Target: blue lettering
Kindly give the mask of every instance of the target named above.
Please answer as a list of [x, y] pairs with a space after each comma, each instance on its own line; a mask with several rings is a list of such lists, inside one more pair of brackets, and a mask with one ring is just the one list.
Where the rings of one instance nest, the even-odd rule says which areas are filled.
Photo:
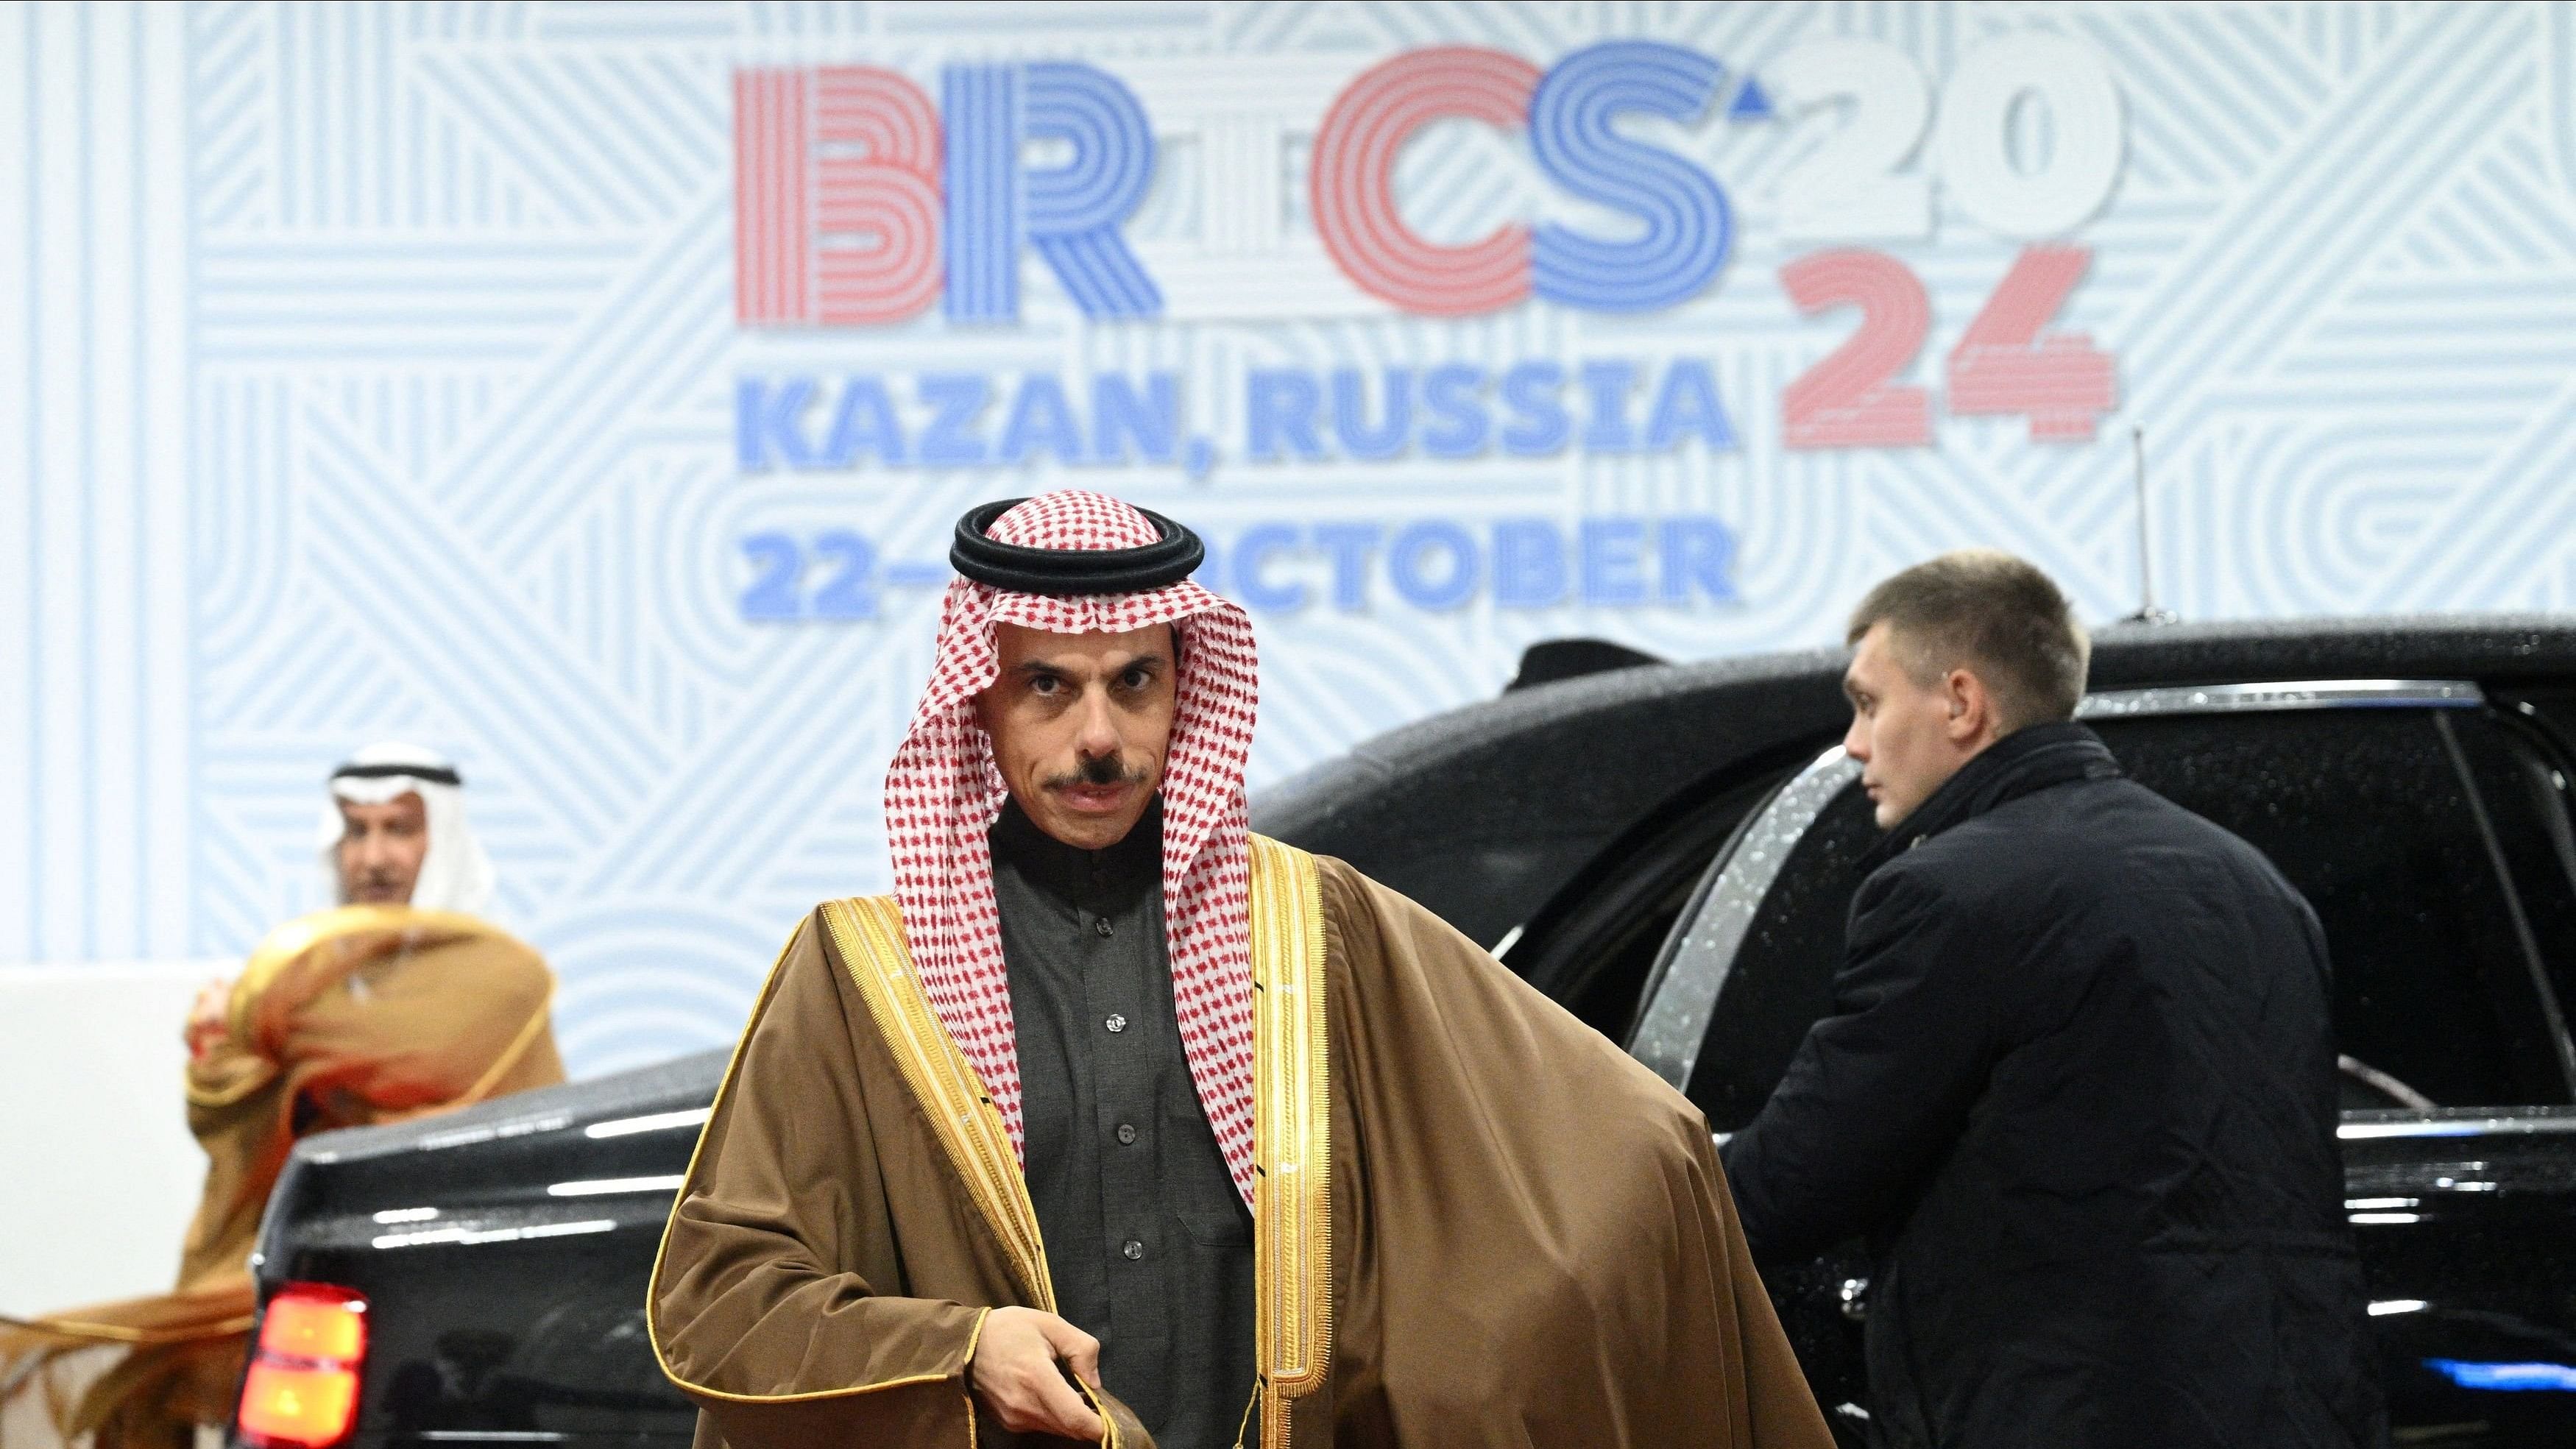
[[1425, 429], [1420, 440], [1427, 455], [1441, 458], [1466, 458], [1483, 452], [1490, 428], [1480, 396], [1486, 376], [1482, 367], [1453, 363], [1431, 368], [1424, 376], [1423, 397], [1426, 412], [1437, 421]]
[[1092, 392], [1094, 431], [1093, 460], [1102, 463], [1127, 463], [1130, 459], [1130, 443], [1146, 462], [1168, 465], [1175, 460], [1179, 435], [1179, 384], [1176, 374], [1159, 370], [1148, 375], [1146, 399], [1137, 396], [1132, 378], [1113, 372], [1094, 377]]
[[953, 323], [989, 323], [1015, 321], [1020, 313], [1019, 272], [1026, 231], [1025, 190], [1020, 157], [1025, 146], [1022, 68], [1011, 64], [950, 65], [943, 71], [941, 100], [944, 216], [941, 228], [943, 309]]
[[1624, 517], [1584, 519], [1579, 528], [1579, 548], [1583, 601], [1589, 605], [1629, 605], [1642, 602], [1646, 596], [1641, 557], [1646, 530], [1640, 519]]
[[1654, 310], [1674, 305], [1698, 293], [1719, 271], [1731, 246], [1731, 214], [1724, 192], [1709, 175], [1680, 157], [1617, 133], [1613, 118], [1639, 111], [1687, 124], [1698, 120], [1713, 97], [1723, 68], [1707, 56], [1660, 41], [1617, 40], [1585, 47], [1566, 56], [1544, 76], [1532, 97], [1528, 131], [1535, 161], [1543, 173], [1566, 191], [1642, 220], [1642, 234], [1630, 240], [1598, 240], [1551, 221], [1535, 226], [1532, 238], [1532, 288], [1537, 296], [1569, 306], [1615, 312]]
[[1222, 582], [1223, 577], [1218, 544], [1209, 529], [1191, 525], [1193, 531], [1201, 539], [1204, 552], [1201, 563], [1189, 576], [1210, 592], [1223, 593]]
[[1368, 523], [1329, 523], [1315, 526], [1312, 541], [1331, 555], [1335, 606], [1345, 612], [1360, 612], [1367, 604], [1367, 568], [1370, 556], [1383, 534], [1380, 525]]
[[[1425, 610], [1445, 610], [1464, 604], [1477, 589], [1480, 562], [1475, 541], [1465, 528], [1446, 520], [1425, 520], [1403, 529], [1390, 547], [1389, 568], [1397, 594], [1408, 603]], [[1452, 558], [1443, 574], [1434, 574], [1426, 568], [1426, 558], [1444, 549]]]
[[848, 379], [837, 405], [822, 455], [821, 466], [839, 469], [854, 467], [862, 452], [870, 452], [884, 465], [899, 466], [907, 461], [904, 436], [883, 385], [876, 377], [863, 375]]
[[1732, 449], [1738, 441], [1726, 416], [1709, 367], [1703, 359], [1677, 359], [1667, 371], [1652, 408], [1646, 436], [1646, 450], [1660, 453], [1673, 447], [1683, 435], [1695, 433], [1712, 449]]
[[1590, 415], [1583, 439], [1585, 449], [1596, 452], [1621, 453], [1634, 451], [1634, 438], [1626, 414], [1627, 400], [1634, 387], [1635, 369], [1630, 362], [1614, 360], [1589, 361], [1580, 365], [1580, 378], [1590, 397]]
[[796, 422], [815, 396], [813, 379], [795, 376], [784, 380], [773, 392], [766, 381], [749, 377], [738, 379], [736, 431], [738, 465], [746, 472], [769, 471], [773, 458], [793, 470], [815, 467], [812, 451]]
[[874, 619], [877, 615], [877, 598], [873, 583], [877, 552], [864, 537], [845, 529], [823, 533], [814, 540], [813, 550], [820, 558], [837, 562], [841, 568], [813, 592], [809, 611], [816, 618], [852, 620]]
[[1536, 360], [1518, 363], [1506, 372], [1502, 386], [1502, 398], [1518, 419], [1503, 431], [1501, 441], [1506, 453], [1516, 456], [1546, 456], [1561, 451], [1571, 433], [1569, 417], [1556, 395], [1566, 379], [1562, 367], [1552, 361]]
[[1569, 595], [1570, 581], [1563, 535], [1554, 523], [1541, 519], [1506, 519], [1494, 525], [1491, 569], [1493, 594], [1497, 605], [1518, 608], [1541, 608], [1562, 604]]
[[1000, 440], [999, 459], [1004, 464], [1021, 464], [1041, 448], [1052, 450], [1058, 461], [1069, 465], [1081, 462], [1084, 450], [1080, 430], [1074, 421], [1061, 386], [1051, 374], [1032, 374], [1022, 381]]
[[1275, 552], [1295, 546], [1298, 530], [1292, 524], [1260, 524], [1245, 530], [1235, 545], [1235, 584], [1237, 596], [1250, 608], [1287, 612], [1302, 609], [1308, 601], [1308, 589], [1302, 582], [1275, 586], [1264, 579], [1261, 571]]
[[1026, 236], [1085, 315], [1094, 318], [1149, 318], [1162, 312], [1162, 296], [1117, 229], [1145, 198], [1154, 172], [1156, 142], [1144, 108], [1122, 81], [1097, 67], [1078, 62], [1044, 61], [1023, 65], [1025, 137], [1061, 139], [1072, 148], [1063, 167], [1024, 172]]
[[1347, 457], [1369, 461], [1382, 461], [1402, 455], [1409, 435], [1412, 370], [1395, 366], [1382, 373], [1383, 417], [1375, 430], [1367, 428], [1363, 373], [1357, 368], [1337, 368], [1332, 375], [1332, 417], [1336, 437]]
[[1255, 461], [1277, 461], [1281, 456], [1280, 444], [1284, 440], [1304, 460], [1320, 460], [1326, 455], [1316, 433], [1316, 416], [1321, 404], [1320, 390], [1312, 374], [1296, 369], [1253, 369], [1248, 376], [1249, 453]]
[[1660, 595], [1667, 603], [1688, 603], [1694, 590], [1716, 603], [1735, 603], [1739, 597], [1731, 576], [1737, 544], [1733, 532], [1715, 517], [1689, 516], [1662, 520], [1658, 527], [1660, 562]]
[[[1143, 108], [1122, 82], [1095, 67], [1075, 62], [951, 65], [942, 74], [945, 221], [942, 240], [947, 315], [960, 323], [1018, 319], [1020, 250], [1024, 243], [1038, 251], [1079, 309], [1088, 317], [1150, 317], [1163, 308], [1159, 291], [1117, 229], [1146, 195], [1154, 168], [1155, 142]], [[1025, 169], [1022, 149], [1037, 137], [1067, 142], [1071, 153], [1064, 166]]]
[[974, 430], [992, 392], [989, 380], [980, 374], [951, 373], [931, 373], [920, 375], [916, 386], [921, 400], [938, 409], [922, 437], [918, 461], [929, 467], [972, 465], [988, 461], [987, 443]]
[[740, 545], [758, 572], [755, 580], [740, 598], [740, 610], [745, 620], [762, 621], [792, 620], [801, 616], [804, 609], [797, 589], [803, 570], [802, 551], [795, 539], [785, 533], [762, 533], [743, 538]]

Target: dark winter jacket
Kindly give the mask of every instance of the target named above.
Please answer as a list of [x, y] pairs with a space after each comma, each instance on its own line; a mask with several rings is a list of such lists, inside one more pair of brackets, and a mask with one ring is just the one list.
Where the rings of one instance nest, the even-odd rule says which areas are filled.
[[2012, 734], [1970, 762], [1866, 858], [1831, 1016], [1813, 1026], [1772, 1099], [1725, 1150], [1725, 1163], [1756, 1258], [1793, 1261], [1860, 1234], [1875, 1252], [1865, 1331], [1873, 1444], [1893, 1449], [2298, 1449], [2378, 1443], [2360, 1274], [2343, 1216], [2329, 969], [2321, 927], [2303, 899], [2251, 845], [2129, 780], [2096, 735], [2076, 724], [2047, 724]]

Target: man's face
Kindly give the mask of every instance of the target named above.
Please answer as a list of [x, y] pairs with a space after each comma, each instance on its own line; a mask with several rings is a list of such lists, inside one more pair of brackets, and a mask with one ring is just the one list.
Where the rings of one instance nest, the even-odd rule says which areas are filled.
[[1992, 704], [1981, 682], [1967, 670], [1954, 670], [1929, 685], [1916, 681], [1898, 656], [1886, 621], [1872, 626], [1857, 644], [1843, 683], [1855, 713], [1843, 747], [1864, 766], [1862, 784], [1874, 804], [1876, 824], [1884, 831], [1901, 822], [1995, 737]]
[[428, 845], [425, 805], [416, 791], [377, 805], [338, 801], [345, 828], [336, 852], [342, 899], [345, 904], [409, 904]]
[[1145, 812], [1161, 783], [1177, 697], [1172, 628], [1163, 624], [1120, 634], [1055, 634], [1004, 623], [995, 627], [1000, 663], [995, 683], [977, 698], [978, 716], [990, 737], [1001, 774], [1019, 807], [1049, 836], [1080, 849], [1102, 849], [1124, 838]]

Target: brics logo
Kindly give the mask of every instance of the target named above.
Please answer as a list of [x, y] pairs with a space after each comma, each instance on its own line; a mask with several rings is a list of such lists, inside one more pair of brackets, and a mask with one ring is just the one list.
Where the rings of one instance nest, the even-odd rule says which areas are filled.
[[[864, 326], [903, 322], [939, 304], [952, 322], [1002, 324], [1019, 319], [1021, 258], [1033, 250], [1086, 317], [1114, 319], [1161, 316], [1165, 297], [1120, 230], [1151, 186], [1157, 149], [1145, 107], [1122, 81], [1093, 65], [1052, 61], [948, 66], [941, 74], [939, 104], [905, 75], [864, 66], [748, 70], [735, 75], [737, 317], [747, 326]], [[1582, 48], [1546, 70], [1500, 50], [1456, 45], [1405, 52], [1361, 74], [1332, 101], [1318, 128], [1308, 171], [1312, 224], [1334, 266], [1357, 287], [1410, 314], [1457, 317], [1498, 311], [1537, 297], [1586, 311], [1635, 312], [1674, 306], [1705, 288], [1721, 269], [1733, 239], [1729, 201], [1716, 179], [1691, 160], [1615, 130], [1614, 118], [1635, 115], [1693, 124], [1715, 104], [1726, 70], [1715, 60], [1677, 45], [1622, 39]], [[1430, 242], [1403, 221], [1393, 188], [1397, 155], [1415, 131], [1445, 119], [1525, 132], [1535, 169], [1559, 190], [1625, 216], [1625, 236], [1600, 236], [1554, 222], [1506, 224], [1467, 244]], [[1736, 89], [1730, 119], [1767, 119], [1769, 104], [1748, 80]], [[1033, 142], [1053, 148], [1052, 165], [1030, 163]]]

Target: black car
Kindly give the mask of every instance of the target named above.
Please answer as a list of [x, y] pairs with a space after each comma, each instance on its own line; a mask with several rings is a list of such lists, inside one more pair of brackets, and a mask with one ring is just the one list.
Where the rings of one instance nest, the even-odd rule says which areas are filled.
[[[2480, 619], [2112, 628], [2099, 637], [2085, 714], [2137, 779], [2256, 843], [2316, 905], [2335, 957], [2349, 1213], [2365, 1260], [2385, 1390], [2401, 1443], [2576, 1445], [2576, 1058], [2560, 1003], [2576, 992], [2576, 621]], [[1542, 647], [1524, 678], [1590, 658], [1618, 666], [1526, 688], [1391, 734], [1263, 795], [1256, 828], [1355, 865], [1438, 912], [1690, 1095], [1721, 1134], [1749, 1121], [1828, 999], [1857, 862], [1874, 832], [1845, 757], [1838, 652], [1669, 665]], [[272, 1349], [255, 1355], [235, 1440], [248, 1445], [683, 1444], [695, 1414], [657, 1372], [643, 1313], [644, 1286], [663, 1221], [724, 1064], [721, 1054], [510, 1098], [429, 1122], [324, 1134], [299, 1145], [269, 1209], [257, 1262]], [[1866, 1271], [1853, 1248], [1772, 1278], [1771, 1288], [1830, 1421], [1856, 1442], [1865, 1404], [1858, 1352]], [[316, 1357], [307, 1321], [347, 1320], [363, 1302], [364, 1342]]]

